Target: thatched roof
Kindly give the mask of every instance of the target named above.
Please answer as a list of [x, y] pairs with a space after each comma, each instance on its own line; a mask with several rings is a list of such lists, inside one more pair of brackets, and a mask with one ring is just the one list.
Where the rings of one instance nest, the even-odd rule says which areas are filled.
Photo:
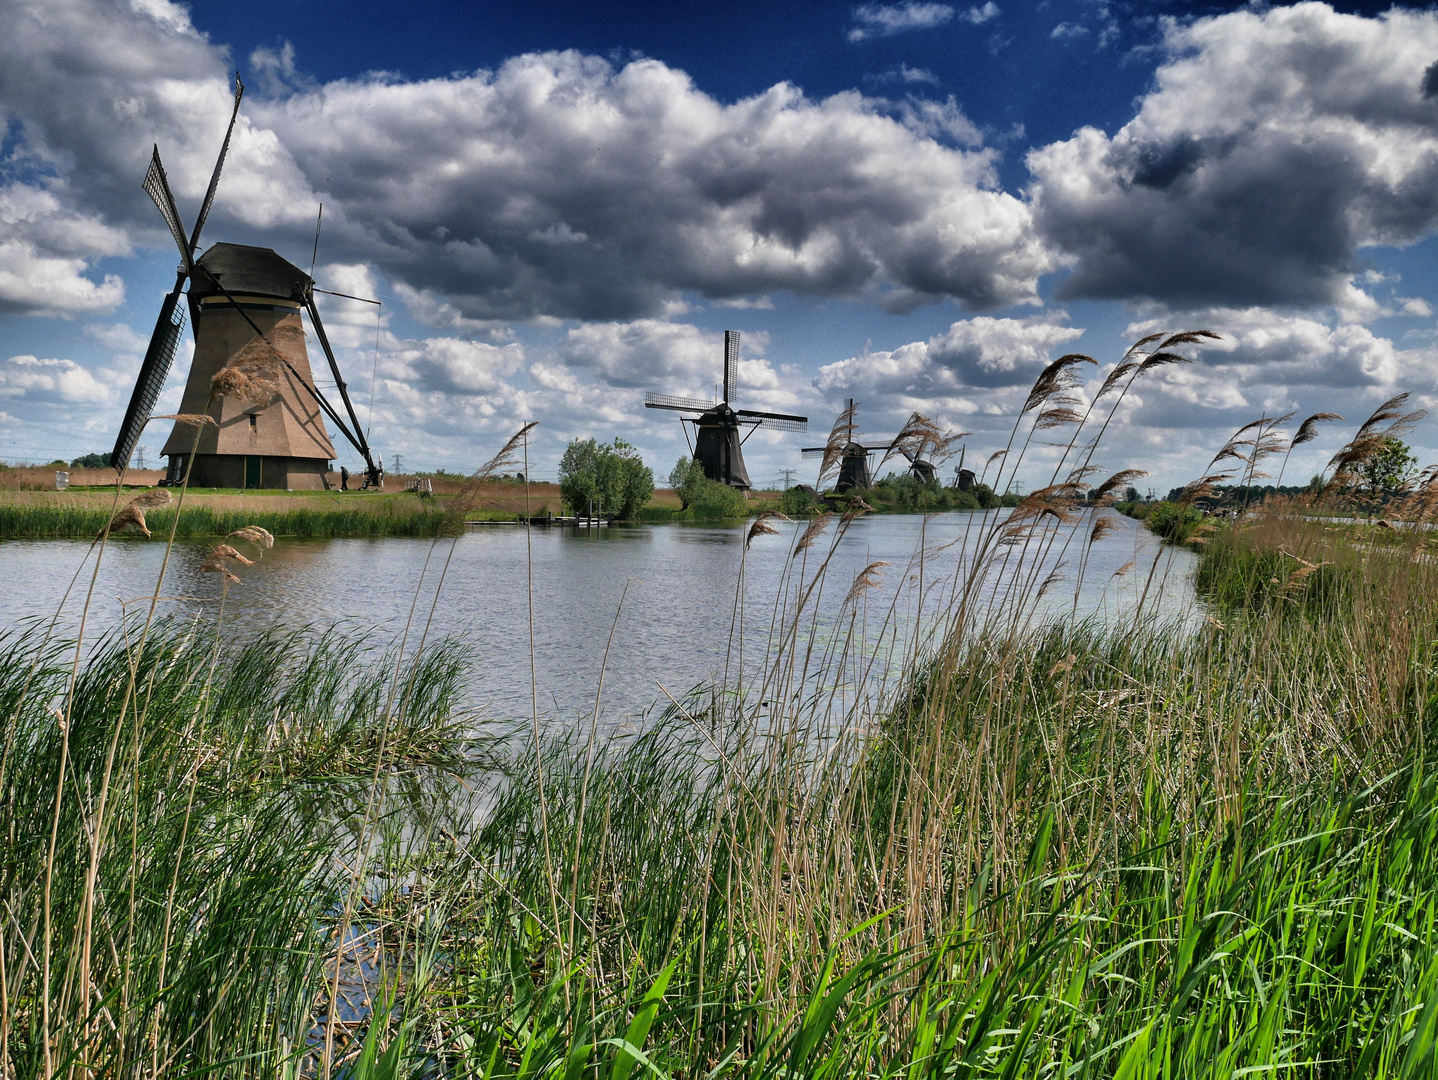
[[312, 283], [309, 275], [284, 259], [271, 249], [217, 242], [197, 260], [198, 271], [190, 292], [197, 298], [220, 292], [213, 279], [218, 279], [232, 295], [262, 296], [299, 300]]

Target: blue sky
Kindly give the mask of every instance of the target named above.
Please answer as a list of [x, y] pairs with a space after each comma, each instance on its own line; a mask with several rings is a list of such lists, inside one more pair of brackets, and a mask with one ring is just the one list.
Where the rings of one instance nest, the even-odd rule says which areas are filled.
[[[1266, 412], [1337, 410], [1357, 424], [1378, 401], [1406, 389], [1424, 406], [1438, 396], [1433, 230], [1438, 221], [1438, 94], [1423, 79], [1438, 57], [1438, 16], [1427, 10], [1311, 3], [1286, 6], [1112, 2], [672, 5], [360, 3], [302, 0], [180, 6], [166, 0], [0, 0], [9, 34], [0, 52], [0, 459], [46, 460], [109, 447], [176, 256], [140, 186], [151, 143], [159, 143], [185, 219], [192, 219], [228, 116], [226, 78], [237, 67], [248, 86], [240, 129], [205, 238], [267, 245], [305, 265], [319, 202], [326, 203], [317, 277], [323, 286], [384, 300], [383, 309], [327, 300], [327, 317], [361, 415], [390, 464], [472, 469], [525, 420], [539, 420], [535, 475], [550, 474], [570, 437], [627, 438], [662, 475], [685, 446], [675, 419], [642, 409], [643, 390], [708, 394], [718, 373], [720, 330], [745, 331], [740, 404], [807, 413], [821, 432], [851, 395], [866, 433], [888, 435], [916, 408], [968, 436], [973, 455], [1001, 447], [1029, 382], [1048, 359], [1074, 349], [1096, 357], [1092, 390], [1129, 340], [1152, 329], [1213, 328], [1225, 340], [1136, 388], [1111, 429], [1104, 465], [1146, 467], [1160, 490], [1190, 479], [1235, 427]], [[745, 449], [756, 482], [797, 467], [804, 436], [756, 434]], [[1337, 430], [1296, 454], [1293, 469], [1306, 478], [1342, 440]], [[1434, 461], [1438, 440], [1421, 426], [1411, 440]], [[179, 399], [181, 362], [161, 404]]]

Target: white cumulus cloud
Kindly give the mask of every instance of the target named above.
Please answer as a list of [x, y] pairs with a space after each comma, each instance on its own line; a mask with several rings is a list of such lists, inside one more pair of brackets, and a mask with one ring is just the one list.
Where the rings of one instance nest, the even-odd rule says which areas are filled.
[[1394, 9], [1375, 18], [1337, 13], [1326, 4], [1309, 2], [1164, 24], [1164, 59], [1135, 117], [1111, 137], [1093, 126], [1080, 129], [1072, 138], [1030, 151], [1028, 162], [1035, 179], [1030, 194], [1040, 231], [1072, 261], [1073, 273], [1059, 288], [1060, 297], [1153, 298], [1175, 306], [1340, 304], [1362, 315], [1350, 281], [1359, 270], [1354, 254], [1365, 246], [1410, 244], [1438, 227], [1438, 99], [1424, 91], [1425, 72], [1438, 60], [1438, 14]]
[[[956, 11], [952, 5], [924, 0], [908, 0], [904, 3], [888, 4], [870, 2], [857, 5], [852, 12], [852, 25], [847, 34], [848, 41], [859, 42], [868, 38], [889, 36], [911, 30], [927, 29], [944, 24], [954, 17]], [[993, 8], [994, 4], [988, 3], [984, 8]], [[984, 21], [980, 18], [971, 21]]]

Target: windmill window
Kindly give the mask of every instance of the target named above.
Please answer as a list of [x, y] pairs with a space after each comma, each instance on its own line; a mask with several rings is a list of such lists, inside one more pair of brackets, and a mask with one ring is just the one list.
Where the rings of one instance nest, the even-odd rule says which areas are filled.
[[255, 430], [257, 427], [257, 414], [251, 413], [249, 416], [249, 423], [251, 430]]

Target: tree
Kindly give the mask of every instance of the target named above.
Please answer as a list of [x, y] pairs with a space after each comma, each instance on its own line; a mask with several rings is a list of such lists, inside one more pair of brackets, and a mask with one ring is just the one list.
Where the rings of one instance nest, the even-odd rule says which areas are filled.
[[89, 453], [74, 459], [70, 464], [72, 468], [81, 469], [92, 469], [107, 468], [109, 464], [109, 455], [101, 453]]
[[702, 464], [696, 460], [682, 455], [676, 463], [669, 476], [668, 482], [680, 500], [682, 509], [688, 509], [707, 478], [704, 473]]
[[652, 470], [645, 466], [637, 450], [617, 437], [611, 445], [603, 445], [592, 439], [571, 441], [560, 462], [559, 473], [561, 496], [575, 514], [603, 511], [612, 519], [621, 520], [633, 519], [653, 493], [654, 481]]
[[1362, 470], [1363, 483], [1371, 495], [1378, 496], [1396, 493], [1406, 486], [1408, 472], [1418, 461], [1409, 451], [1409, 447], [1401, 440], [1389, 436], [1384, 442], [1383, 446], [1364, 463]]

